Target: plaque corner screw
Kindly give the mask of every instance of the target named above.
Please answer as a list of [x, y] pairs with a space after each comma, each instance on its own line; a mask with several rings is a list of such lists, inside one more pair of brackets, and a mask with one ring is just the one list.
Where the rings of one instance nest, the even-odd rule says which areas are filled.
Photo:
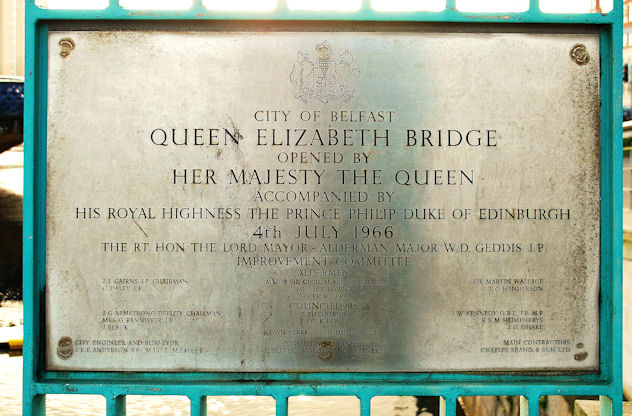
[[575, 44], [571, 49], [569, 54], [571, 58], [575, 63], [579, 65], [583, 65], [587, 64], [590, 60], [590, 56], [587, 50], [587, 47], [583, 44]]
[[71, 51], [75, 48], [75, 42], [70, 38], [63, 38], [57, 43], [61, 46], [60, 57], [65, 58], [70, 55]]
[[58, 340], [57, 347], [57, 356], [62, 359], [66, 360], [72, 357], [74, 353], [73, 341], [71, 337], [67, 336], [63, 336]]

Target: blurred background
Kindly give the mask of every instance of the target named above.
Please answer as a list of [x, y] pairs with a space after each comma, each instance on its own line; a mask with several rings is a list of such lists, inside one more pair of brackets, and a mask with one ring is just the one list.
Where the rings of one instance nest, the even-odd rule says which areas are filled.
[[[22, 214], [23, 174], [22, 116], [24, 93], [24, 2], [20, 0], [0, 0], [0, 386], [0, 416], [21, 415], [21, 379], [22, 369], [21, 346], [23, 317], [22, 311]], [[624, 168], [623, 172], [624, 222], [624, 390], [627, 401], [632, 397], [632, 373], [629, 359], [632, 355], [632, 327], [630, 323], [632, 294], [632, 179], [632, 84], [629, 72], [632, 68], [632, 0], [623, 0], [623, 121]], [[359, 401], [352, 397], [317, 397], [300, 396], [290, 398], [289, 411], [292, 416], [329, 415], [359, 415]], [[439, 400], [435, 397], [379, 397], [372, 400], [372, 414], [386, 416], [438, 415]], [[231, 396], [208, 398], [208, 415], [274, 415], [274, 400], [269, 397]], [[517, 416], [519, 412], [519, 397], [492, 396], [488, 397], [461, 397], [458, 416]], [[127, 396], [127, 415], [189, 415], [188, 401], [185, 397], [161, 396], [149, 397]], [[105, 415], [105, 399], [98, 396], [54, 395], [47, 397], [47, 415]], [[540, 400], [540, 416], [591, 416], [598, 407], [597, 397], [549, 396]], [[613, 0], [540, 0], [541, 10], [552, 13], [607, 13], [613, 9]], [[528, 9], [530, 0], [457, 0], [457, 8], [462, 11], [503, 12], [520, 12]], [[446, 0], [371, 0], [372, 7], [380, 11], [443, 10]], [[288, 0], [289, 9], [324, 10], [353, 10], [360, 7], [361, 0]], [[204, 5], [211, 9], [274, 9], [277, 0], [204, 0]], [[191, 0], [120, 0], [121, 6], [133, 9], [185, 9], [191, 6]], [[109, 0], [35, 0], [39, 7], [71, 9], [82, 8], [98, 9], [107, 7]]]

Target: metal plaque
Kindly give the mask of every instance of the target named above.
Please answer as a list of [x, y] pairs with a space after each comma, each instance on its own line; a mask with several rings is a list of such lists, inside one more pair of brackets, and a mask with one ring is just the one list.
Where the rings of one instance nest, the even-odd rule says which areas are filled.
[[49, 370], [290, 372], [597, 371], [599, 361], [600, 200], [599, 39], [598, 34], [428, 32], [411, 29], [395, 31], [205, 30], [189, 31], [115, 30], [55, 31], [49, 35], [46, 221], [46, 356]]

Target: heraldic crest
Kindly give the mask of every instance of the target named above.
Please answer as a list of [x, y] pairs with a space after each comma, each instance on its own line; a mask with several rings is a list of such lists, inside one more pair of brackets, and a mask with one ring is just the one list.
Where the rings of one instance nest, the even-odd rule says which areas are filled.
[[358, 67], [353, 65], [353, 56], [347, 49], [340, 55], [337, 62], [332, 59], [333, 51], [327, 40], [315, 46], [317, 60], [311, 60], [308, 54], [298, 51], [298, 62], [294, 64], [290, 79], [294, 86], [294, 96], [304, 102], [316, 100], [326, 103], [331, 100], [338, 100], [349, 101], [354, 97], [357, 80], [361, 74]]

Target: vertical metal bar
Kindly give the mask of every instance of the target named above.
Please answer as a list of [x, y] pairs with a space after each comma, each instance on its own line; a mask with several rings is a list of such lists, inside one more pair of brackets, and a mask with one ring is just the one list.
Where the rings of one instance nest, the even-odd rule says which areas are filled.
[[286, 396], [274, 396], [274, 397], [276, 401], [276, 416], [287, 416], [288, 412], [288, 397]]
[[370, 11], [371, 9], [371, 0], [361, 0], [361, 10], [366, 11]]
[[[622, 213], [623, 203], [621, 190], [623, 186], [621, 172], [623, 159], [622, 146], [622, 79], [621, 74], [623, 63], [622, 57], [623, 39], [623, 2], [613, 1], [614, 22], [611, 26], [612, 30], [611, 50], [613, 55], [612, 64], [614, 68], [612, 72], [613, 86], [610, 90], [612, 94], [612, 110], [611, 114], [614, 128], [612, 132], [612, 137], [615, 142], [611, 146], [613, 153], [612, 173], [614, 180], [612, 187], [614, 195], [612, 206], [614, 213], [612, 220], [613, 228], [611, 237], [613, 246], [610, 262], [612, 266], [611, 274], [612, 284], [611, 288], [612, 300], [612, 308], [610, 312], [612, 336], [611, 341], [612, 356], [610, 365], [612, 366], [612, 393], [610, 397], [604, 396], [600, 398], [602, 415], [623, 415], [622, 361], [623, 353], [622, 349], [623, 291], [622, 261], [623, 255], [622, 248]], [[609, 406], [610, 413], [604, 413]]]
[[360, 402], [360, 416], [370, 416], [371, 412], [371, 396], [359, 396]]
[[36, 142], [46, 123], [45, 107], [46, 99], [45, 88], [42, 88], [40, 71], [47, 69], [47, 41], [48, 25], [38, 23], [37, 15], [39, 8], [34, 4], [34, 0], [29, 0], [25, 5], [25, 41], [26, 53], [24, 121], [24, 188], [23, 211], [23, 301], [24, 316], [23, 355], [23, 414], [27, 416], [45, 416], [45, 395], [36, 394], [37, 370], [42, 360], [40, 356], [41, 316], [40, 306], [44, 283], [39, 281], [41, 267], [36, 258], [41, 246], [40, 236], [41, 226], [37, 226], [37, 214], [42, 202], [38, 198], [39, 187], [35, 188], [36, 179], [41, 169], [36, 166], [37, 154], [41, 155], [41, 143]]
[[126, 396], [117, 395], [115, 396], [106, 396], [106, 416], [126, 416]]
[[109, 3], [108, 8], [117, 8], [119, 7], [119, 3], [118, 0], [109, 0]]
[[[618, 105], [613, 105], [611, 95], [614, 90], [621, 82], [622, 65], [613, 53], [613, 48], [617, 41], [617, 36], [622, 38], [622, 34], [618, 35], [603, 31], [600, 37], [601, 60], [609, 70], [602, 71], [601, 108], [601, 152], [602, 178], [601, 193], [603, 201], [601, 211], [601, 253], [602, 259], [600, 289], [603, 293], [608, 294], [612, 293], [613, 283], [617, 280], [615, 270], [616, 261], [614, 252], [618, 244], [613, 242], [613, 236], [617, 234], [615, 218], [623, 212], [615, 206], [617, 195], [613, 194], [616, 178], [613, 167], [619, 164], [615, 155], [617, 145], [621, 146], [622, 138], [622, 129], [620, 136], [615, 133], [617, 125], [621, 126], [622, 114], [618, 121], [611, 119], [611, 114], [618, 114], [617, 108], [621, 107], [621, 96]], [[606, 295], [600, 305], [600, 336], [602, 340], [600, 350], [600, 368], [605, 377], [610, 378], [616, 370], [612, 365], [614, 357], [613, 353], [612, 322], [612, 307], [617, 304], [615, 296], [610, 303]], [[621, 44], [618, 55], [621, 55], [622, 46]], [[611, 62], [614, 73], [610, 71]]]
[[440, 395], [440, 403], [439, 416], [456, 416], [456, 408], [457, 396], [449, 396], [445, 397]]
[[[525, 416], [539, 416], [539, 402], [540, 396], [538, 395], [530, 395], [526, 397], [527, 414], [526, 412]], [[522, 409], [522, 395], [521, 398], [521, 416], [523, 416]]]
[[23, 397], [23, 407], [22, 416], [45, 416], [45, 395], [41, 395], [29, 396], [28, 398], [26, 394]]
[[602, 199], [607, 202], [602, 207], [602, 226], [605, 230], [602, 240], [602, 262], [606, 267], [602, 268], [601, 286], [605, 296], [601, 303], [601, 325], [602, 353], [600, 359], [601, 372], [609, 379], [610, 394], [600, 396], [601, 415], [622, 415], [622, 387], [622, 293], [622, 166], [622, 63], [623, 31], [622, 22], [623, 2], [614, 1], [614, 21], [607, 30], [601, 31], [602, 65], [608, 70], [602, 71], [602, 127], [601, 134], [602, 162], [605, 166], [602, 173]]
[[34, 278], [34, 247], [33, 240], [34, 228], [33, 224], [34, 210], [33, 185], [34, 169], [33, 165], [34, 156], [33, 145], [35, 113], [35, 75], [37, 40], [37, 33], [35, 23], [28, 21], [30, 16], [27, 10], [35, 7], [32, 0], [26, 3], [25, 46], [26, 46], [25, 69], [24, 126], [24, 178], [23, 201], [23, 308], [24, 319], [23, 350], [23, 415], [36, 415], [40, 413], [34, 413], [35, 399], [31, 393], [33, 386], [35, 371], [34, 367], [36, 351], [35, 329], [37, 325], [38, 308], [35, 298], [36, 293]]
[[446, 0], [446, 9], [451, 11], [455, 11], [456, 9], [456, 0]]
[[190, 401], [191, 405], [190, 410], [190, 416], [207, 416], [207, 396], [192, 396], [194, 397], [189, 396]]
[[540, 12], [540, 9], [539, 0], [529, 0], [529, 12]]

